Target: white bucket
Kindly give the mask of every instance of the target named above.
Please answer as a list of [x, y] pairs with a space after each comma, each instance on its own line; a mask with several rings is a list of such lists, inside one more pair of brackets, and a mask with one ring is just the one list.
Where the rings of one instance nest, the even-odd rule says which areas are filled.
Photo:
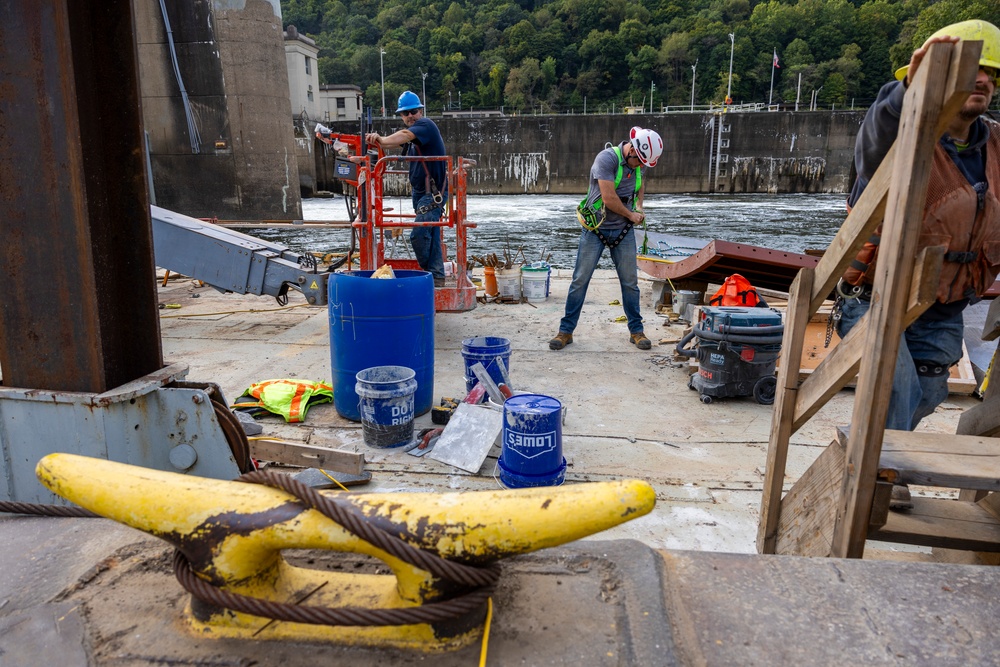
[[521, 297], [521, 271], [519, 267], [507, 269], [495, 268], [496, 279], [500, 297], [506, 299], [512, 299], [520, 301]]
[[525, 266], [521, 270], [521, 274], [524, 294], [528, 302], [541, 302], [545, 301], [548, 295], [548, 281], [550, 270], [548, 267], [542, 268], [537, 268]]

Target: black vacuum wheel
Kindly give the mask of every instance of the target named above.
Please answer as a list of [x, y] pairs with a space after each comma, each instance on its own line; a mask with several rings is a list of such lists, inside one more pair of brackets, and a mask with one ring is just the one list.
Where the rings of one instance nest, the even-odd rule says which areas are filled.
[[759, 404], [766, 405], [770, 405], [774, 402], [776, 394], [776, 378], [773, 376], [766, 376], [757, 380], [753, 388], [753, 397]]

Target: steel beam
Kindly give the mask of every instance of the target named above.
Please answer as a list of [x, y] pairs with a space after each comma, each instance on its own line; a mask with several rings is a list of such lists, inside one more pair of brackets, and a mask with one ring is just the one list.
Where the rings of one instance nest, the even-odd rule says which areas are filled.
[[133, 13], [130, 0], [75, 2], [71, 0], [14, 0], [0, 4], [0, 222], [0, 271], [6, 290], [0, 305], [0, 363], [4, 386], [66, 391], [103, 392], [160, 369], [163, 365], [160, 345]]

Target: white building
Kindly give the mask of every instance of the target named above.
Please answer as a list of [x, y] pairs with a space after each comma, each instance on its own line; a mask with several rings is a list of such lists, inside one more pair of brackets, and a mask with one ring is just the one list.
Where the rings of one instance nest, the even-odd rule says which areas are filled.
[[362, 91], [358, 86], [347, 84], [322, 84], [319, 90], [319, 120], [323, 123], [341, 121], [356, 121], [361, 118], [363, 106], [362, 101]]
[[317, 58], [319, 50], [312, 39], [300, 34], [292, 24], [283, 32], [292, 116], [301, 120], [303, 113], [311, 120], [317, 120], [320, 116], [318, 62]]

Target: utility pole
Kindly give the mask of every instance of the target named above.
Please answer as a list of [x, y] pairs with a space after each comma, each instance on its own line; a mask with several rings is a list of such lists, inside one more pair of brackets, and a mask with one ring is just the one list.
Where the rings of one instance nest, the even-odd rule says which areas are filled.
[[799, 111], [799, 105], [801, 89], [801, 79], [802, 73], [801, 75], [801, 71], [798, 76], [795, 111]]
[[651, 80], [650, 97], [650, 114], [654, 113], [653, 112], [653, 91], [655, 90], [655, 86], [653, 82]]
[[693, 112], [694, 109], [695, 93], [696, 68], [699, 61], [696, 58], [696, 63], [691, 66], [692, 72], [692, 78], [691, 101], [691, 111]]
[[728, 79], [727, 90], [726, 103], [731, 105], [731, 83], [732, 75], [733, 57], [735, 40], [734, 33], [729, 33], [729, 37], [731, 41], [731, 52], [729, 68], [729, 75]]
[[380, 60], [381, 82], [382, 108], [382, 117], [385, 118], [386, 116], [385, 93], [384, 84], [384, 70], [383, 57], [386, 52], [383, 48], [380, 47]]
[[423, 90], [422, 102], [426, 109], [426, 80], [428, 73], [423, 71], [422, 68], [418, 68], [418, 70], [421, 74], [422, 78], [422, 92]]

